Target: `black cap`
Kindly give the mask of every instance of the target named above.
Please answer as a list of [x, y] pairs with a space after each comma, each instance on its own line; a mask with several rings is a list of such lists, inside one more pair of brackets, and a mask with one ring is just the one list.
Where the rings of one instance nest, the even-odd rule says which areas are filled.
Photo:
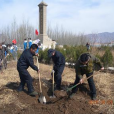
[[39, 41], [38, 46], [41, 46], [41, 43]]
[[84, 63], [84, 62], [88, 61], [90, 57], [89, 54], [85, 53], [80, 56], [80, 61]]
[[50, 57], [51, 59], [53, 52], [56, 50], [50, 49], [49, 49], [48, 52], [48, 57]]

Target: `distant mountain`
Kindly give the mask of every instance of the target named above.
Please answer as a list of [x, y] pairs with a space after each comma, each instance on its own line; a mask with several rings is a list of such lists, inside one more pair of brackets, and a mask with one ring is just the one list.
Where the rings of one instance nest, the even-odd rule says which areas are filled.
[[104, 33], [93, 34], [89, 34], [85, 36], [88, 38], [89, 42], [90, 42], [93, 43], [91, 42], [102, 43], [108, 43], [114, 41], [114, 32], [111, 33], [107, 32], [102, 32]]

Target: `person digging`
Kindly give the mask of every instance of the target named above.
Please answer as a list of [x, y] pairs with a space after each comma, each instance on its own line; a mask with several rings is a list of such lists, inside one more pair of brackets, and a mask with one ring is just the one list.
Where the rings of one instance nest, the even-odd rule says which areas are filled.
[[35, 57], [35, 53], [38, 47], [36, 44], [32, 44], [30, 48], [31, 49], [27, 49], [24, 51], [23, 52], [18, 61], [17, 65], [17, 69], [19, 73], [20, 80], [20, 84], [18, 90], [18, 92], [23, 91], [24, 91], [24, 87], [26, 82], [27, 84], [28, 92], [30, 96], [35, 96], [39, 94], [35, 91], [34, 90], [32, 83], [32, 78], [28, 71], [27, 70], [29, 66], [33, 69], [37, 71], [38, 73], [39, 71], [38, 67], [34, 65], [33, 58], [34, 55]]
[[54, 64], [53, 66], [54, 76], [55, 85], [56, 85], [54, 90], [61, 90], [61, 80], [62, 80], [61, 76], [63, 72], [65, 65], [65, 59], [63, 55], [58, 51], [51, 49], [49, 49], [48, 52], [48, 56], [50, 59], [51, 57]]
[[[104, 68], [101, 63], [99, 59], [95, 57], [95, 56], [88, 53], [83, 53], [79, 58], [75, 66], [76, 75], [76, 79], [74, 83], [74, 85], [78, 84], [78, 83], [82, 84], [83, 82], [83, 75], [86, 74], [86, 76], [88, 79], [89, 86], [91, 95], [91, 99], [94, 100], [96, 99], [96, 88], [94, 83], [93, 76], [92, 77], [94, 70], [94, 64], [96, 64], [102, 69], [100, 70], [104, 70]], [[72, 92], [70, 96], [71, 100], [77, 91], [79, 89], [76, 87], [75, 86], [72, 90]], [[89, 77], [91, 78], [88, 78]]]

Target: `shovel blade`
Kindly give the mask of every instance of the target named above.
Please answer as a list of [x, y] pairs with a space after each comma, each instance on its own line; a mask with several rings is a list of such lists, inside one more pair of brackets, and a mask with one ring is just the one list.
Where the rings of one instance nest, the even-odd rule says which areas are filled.
[[54, 95], [50, 96], [50, 98], [57, 98], [55, 97], [57, 96]]
[[45, 96], [43, 96], [41, 95], [38, 100], [40, 100], [38, 101], [42, 104], [46, 104], [46, 100]]

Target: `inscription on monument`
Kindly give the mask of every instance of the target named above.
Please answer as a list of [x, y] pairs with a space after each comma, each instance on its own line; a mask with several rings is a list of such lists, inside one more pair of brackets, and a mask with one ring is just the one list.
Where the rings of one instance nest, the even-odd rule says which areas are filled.
[[40, 7], [40, 34], [43, 34], [43, 7]]

